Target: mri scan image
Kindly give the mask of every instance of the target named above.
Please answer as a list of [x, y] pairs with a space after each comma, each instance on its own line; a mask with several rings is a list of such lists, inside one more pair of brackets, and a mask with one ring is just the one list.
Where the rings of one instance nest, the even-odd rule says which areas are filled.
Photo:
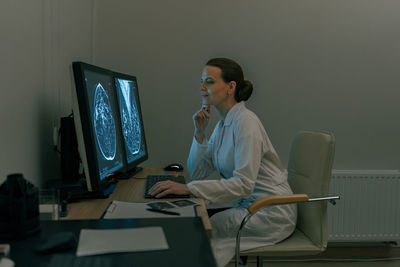
[[98, 83], [95, 90], [94, 99], [93, 120], [97, 141], [101, 151], [103, 157], [107, 160], [114, 160], [116, 153], [116, 132], [115, 123], [114, 119], [112, 115], [112, 111], [108, 95], [102, 85]]
[[131, 93], [131, 81], [120, 79], [117, 80], [119, 86], [121, 99], [120, 103], [121, 117], [124, 138], [130, 154], [135, 155], [139, 153], [140, 149], [141, 141], [141, 137], [140, 120], [136, 104], [134, 97]]

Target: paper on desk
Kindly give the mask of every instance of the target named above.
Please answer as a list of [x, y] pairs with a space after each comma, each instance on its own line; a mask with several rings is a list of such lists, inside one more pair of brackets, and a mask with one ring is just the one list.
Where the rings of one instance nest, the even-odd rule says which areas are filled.
[[168, 218], [195, 217], [196, 215], [195, 210], [195, 206], [190, 206], [174, 208], [168, 209], [168, 211], [172, 211], [180, 213], [180, 216], [175, 215], [171, 215], [153, 212], [146, 210], [150, 207], [145, 203], [140, 203], [128, 202], [116, 201], [114, 200], [110, 205], [106, 211], [103, 218], [106, 219], [111, 219], [134, 218]]
[[76, 254], [78, 256], [83, 256], [103, 254], [111, 253], [128, 252], [144, 251], [163, 250], [168, 249], [168, 244], [162, 227], [144, 227], [142, 228], [116, 229], [104, 229], [100, 230], [96, 229], [82, 229], [80, 233], [78, 248]]

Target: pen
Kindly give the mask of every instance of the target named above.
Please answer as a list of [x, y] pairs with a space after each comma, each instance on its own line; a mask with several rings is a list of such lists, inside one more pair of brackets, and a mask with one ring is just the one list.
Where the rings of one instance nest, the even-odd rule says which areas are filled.
[[111, 202], [113, 201], [109, 202], [106, 208], [100, 218], [100, 219], [104, 219], [104, 217], [106, 214], [108, 210], [113, 202]]
[[149, 209], [145, 209], [152, 212], [157, 212], [170, 215], [180, 215], [180, 213], [176, 212], [169, 211], [157, 209], [147, 208]]

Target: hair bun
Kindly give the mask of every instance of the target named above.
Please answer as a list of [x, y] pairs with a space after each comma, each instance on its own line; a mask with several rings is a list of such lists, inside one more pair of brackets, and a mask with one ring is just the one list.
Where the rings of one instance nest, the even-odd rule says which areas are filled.
[[253, 89], [253, 86], [251, 82], [247, 80], [244, 80], [240, 87], [236, 89], [236, 96], [235, 94], [236, 101], [240, 102], [241, 101], [247, 101], [250, 97], [252, 93]]
[[230, 59], [226, 58], [213, 58], [208, 61], [206, 65], [209, 66], [213, 66], [217, 67], [221, 69], [221, 76], [225, 83], [229, 83], [231, 81], [236, 81], [236, 88], [234, 97], [237, 102], [244, 101], [248, 100], [251, 95], [253, 90], [253, 86], [251, 82], [247, 80], [244, 80], [244, 77], [242, 69], [238, 63]]

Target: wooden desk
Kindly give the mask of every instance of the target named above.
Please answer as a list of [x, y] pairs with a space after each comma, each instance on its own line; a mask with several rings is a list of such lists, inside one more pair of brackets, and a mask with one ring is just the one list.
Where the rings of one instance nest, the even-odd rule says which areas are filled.
[[[134, 177], [126, 180], [121, 180], [118, 182], [114, 191], [107, 199], [89, 199], [69, 204], [69, 212], [67, 217], [61, 218], [65, 220], [88, 219], [100, 219], [104, 211], [113, 200], [132, 202], [141, 202], [160, 201], [160, 199], [145, 199], [144, 197], [145, 179], [147, 175], [154, 175], [171, 174], [170, 172], [166, 172], [158, 168], [144, 168], [141, 172], [137, 173]], [[197, 213], [202, 219], [203, 224], [209, 237], [211, 237], [211, 226], [208, 215], [206, 210], [204, 200], [197, 198], [192, 199], [200, 204], [197, 208]], [[183, 173], [184, 177], [188, 177], [188, 174]], [[167, 198], [162, 200], [168, 200]]]

